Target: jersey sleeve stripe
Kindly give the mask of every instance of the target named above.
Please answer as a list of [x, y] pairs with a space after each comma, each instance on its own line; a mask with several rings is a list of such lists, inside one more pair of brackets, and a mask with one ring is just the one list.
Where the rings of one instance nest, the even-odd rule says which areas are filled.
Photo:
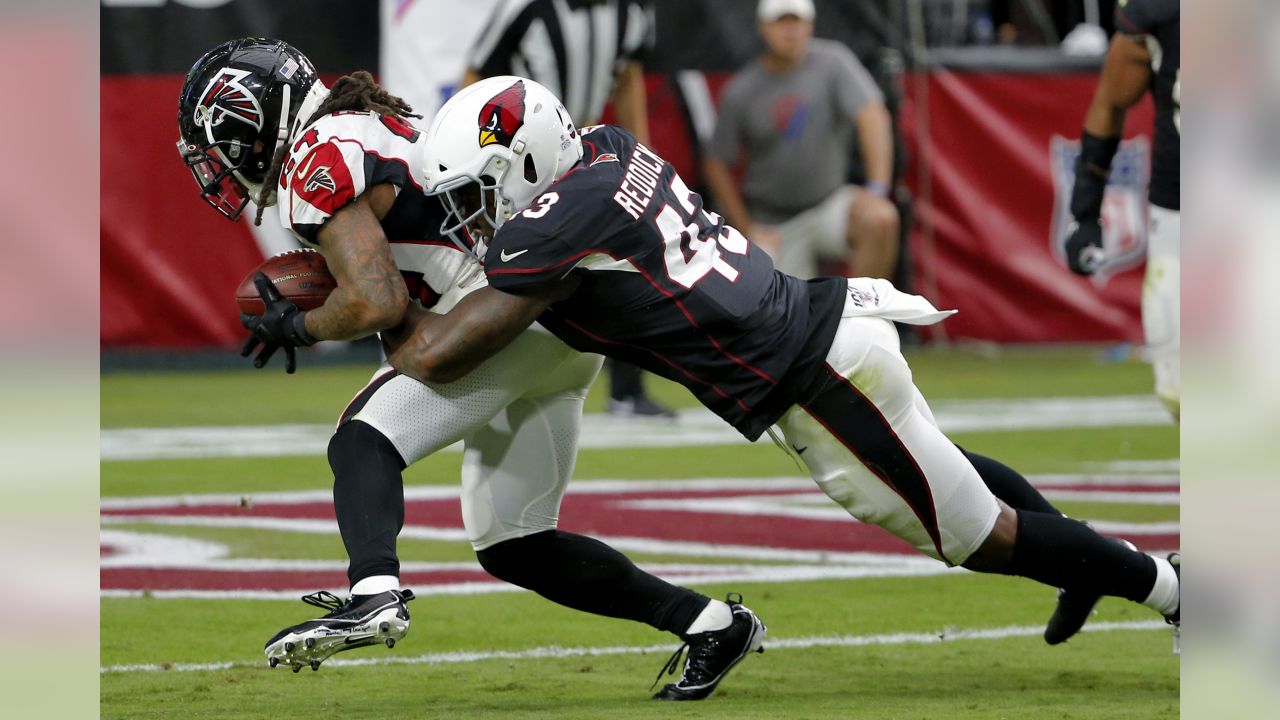
[[[631, 263], [641, 276], [660, 293], [672, 300], [692, 327], [702, 333], [713, 347], [725, 357], [773, 385], [779, 384], [776, 379], [728, 351], [708, 332], [699, 326], [683, 302], [658, 283], [638, 265]], [[534, 268], [500, 268], [486, 267], [486, 273], [490, 275], [515, 274], [534, 274], [547, 272], [564, 266], [593, 254], [603, 254], [618, 259], [612, 254], [602, 249], [593, 249], [580, 252], [556, 264]]]
[[[913, 511], [933, 542], [940, 558], [949, 563], [943, 550], [935, 505], [927, 477], [916, 459], [878, 407], [848, 379], [828, 364], [823, 365], [834, 384], [807, 404], [802, 402], [801, 407], [900, 497]], [[891, 478], [884, 468], [896, 468]], [[855, 445], [854, 438], [861, 439]]]
[[606, 339], [587, 330], [580, 325], [570, 320], [565, 320], [566, 324], [583, 334], [599, 343], [629, 348], [646, 352], [670, 367], [685, 377], [697, 383], [708, 387], [721, 397], [728, 400], [732, 400], [745, 413], [750, 413], [752, 409], [741, 400], [731, 396], [714, 384], [697, 376], [660, 353], [651, 349]]
[[725, 357], [773, 385], [777, 385], [778, 381], [769, 375], [724, 349], [716, 339], [708, 332], [699, 326], [683, 302], [672, 293], [664, 288], [641, 268], [633, 263], [640, 274], [659, 292], [672, 300], [692, 327], [703, 334], [713, 347]]

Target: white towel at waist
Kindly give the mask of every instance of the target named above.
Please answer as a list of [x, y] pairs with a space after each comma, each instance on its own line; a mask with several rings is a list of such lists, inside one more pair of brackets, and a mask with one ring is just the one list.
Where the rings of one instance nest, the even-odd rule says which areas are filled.
[[957, 310], [939, 310], [924, 297], [899, 291], [886, 279], [860, 277], [848, 279], [848, 288], [842, 317], [879, 317], [890, 320], [915, 325], [930, 325], [955, 314]]

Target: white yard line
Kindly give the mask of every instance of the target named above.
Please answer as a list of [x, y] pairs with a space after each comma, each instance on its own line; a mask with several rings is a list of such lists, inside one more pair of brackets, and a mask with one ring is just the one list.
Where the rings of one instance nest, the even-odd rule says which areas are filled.
[[[514, 651], [450, 652], [430, 653], [413, 656], [388, 655], [368, 658], [335, 658], [326, 662], [324, 667], [348, 667], [394, 665], [438, 665], [467, 663], [491, 660], [530, 660], [629, 655], [662, 654], [670, 652], [672, 643], [646, 646], [573, 647], [546, 646]], [[856, 647], [894, 645], [935, 645], [950, 642], [1002, 639], [1039, 636], [1043, 631], [1043, 625], [1030, 626], [1009, 626], [996, 628], [948, 629], [924, 633], [899, 633], [868, 635], [840, 635], [766, 639], [765, 646], [770, 649], [804, 649], [816, 647]], [[265, 660], [193, 664], [179, 663], [118, 665], [100, 667], [100, 674], [155, 672], [199, 672], [265, 666]], [[1084, 633], [1161, 630], [1167, 627], [1163, 621], [1098, 622], [1085, 626]]]
[[[331, 424], [264, 426], [231, 426], [109, 429], [101, 431], [101, 460], [131, 460], [217, 457], [256, 457], [298, 455], [324, 455], [333, 428]], [[940, 426], [947, 432], [1167, 425], [1172, 421], [1152, 395], [1066, 398], [992, 399], [936, 402], [931, 405]], [[584, 416], [579, 447], [589, 449], [718, 445], [738, 445], [747, 440], [706, 409], [683, 409], [675, 422], [615, 418], [601, 413]], [[460, 444], [449, 447], [448, 452], [461, 450]]]
[[[599, 494], [728, 490], [769, 491], [816, 491], [816, 486], [810, 478], [793, 476], [740, 478], [732, 477], [673, 479], [612, 479], [576, 480], [569, 484], [567, 492], [571, 494]], [[202, 506], [252, 506], [256, 504], [294, 505], [332, 502], [332, 490], [319, 490], [242, 493], [178, 494], [169, 495], [101, 498], [100, 507], [104, 510], [128, 510]], [[1027, 476], [1035, 486], [1045, 488], [1060, 488], [1080, 486], [1137, 486], [1176, 490], [1179, 483], [1178, 475], [1144, 475], [1043, 474]], [[405, 501], [455, 499], [461, 495], [457, 484], [404, 487]]]
[[[856, 580], [894, 578], [913, 578], [966, 573], [963, 569], [947, 567], [936, 561], [927, 566], [906, 562], [894, 566], [845, 567], [841, 566], [711, 566], [707, 572], [666, 572], [661, 564], [637, 563], [656, 576], [673, 584], [688, 586], [789, 583], [831, 580]], [[156, 590], [112, 589], [99, 591], [102, 598], [148, 598], [158, 600], [198, 599], [203, 600], [295, 600], [320, 588], [344, 597], [349, 591], [345, 586], [324, 588], [308, 586], [275, 590]], [[419, 596], [444, 595], [477, 595], [504, 592], [521, 592], [521, 588], [502, 581], [473, 581], [442, 584], [403, 582]]]

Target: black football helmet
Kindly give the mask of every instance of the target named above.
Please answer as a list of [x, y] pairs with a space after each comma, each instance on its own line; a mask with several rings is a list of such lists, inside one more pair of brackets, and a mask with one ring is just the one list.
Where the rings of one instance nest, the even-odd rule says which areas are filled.
[[279, 143], [287, 142], [304, 109], [309, 115], [327, 92], [311, 62], [299, 50], [280, 40], [251, 37], [224, 42], [201, 57], [186, 76], [178, 107], [179, 151], [201, 190], [201, 197], [229, 219], [236, 220], [250, 199], [269, 206], [275, 189], [261, 187]]

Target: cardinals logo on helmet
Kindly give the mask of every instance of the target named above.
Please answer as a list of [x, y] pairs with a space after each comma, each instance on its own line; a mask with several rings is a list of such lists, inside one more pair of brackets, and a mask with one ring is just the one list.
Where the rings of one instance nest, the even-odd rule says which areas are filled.
[[482, 108], [478, 119], [479, 131], [479, 147], [484, 147], [497, 143], [509, 148], [516, 132], [523, 126], [525, 115], [525, 97], [526, 93], [524, 82], [521, 80], [491, 98]]
[[252, 126], [260, 132], [263, 125], [263, 111], [257, 99], [240, 81], [251, 73], [246, 70], [224, 68], [207, 86], [194, 112], [196, 124], [214, 128], [229, 116]]

